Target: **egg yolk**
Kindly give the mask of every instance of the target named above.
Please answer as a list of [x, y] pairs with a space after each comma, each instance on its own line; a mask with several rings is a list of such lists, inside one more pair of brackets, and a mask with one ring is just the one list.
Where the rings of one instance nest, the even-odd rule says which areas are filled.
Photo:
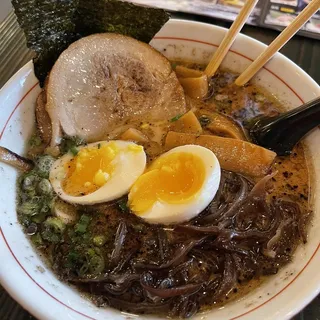
[[99, 144], [95, 147], [85, 148], [81, 149], [77, 155], [68, 162], [65, 165], [66, 176], [62, 182], [62, 189], [68, 194], [74, 196], [81, 196], [89, 194], [95, 191], [107, 183], [113, 173], [115, 162], [114, 160], [120, 151], [116, 144], [112, 142], [105, 144]]
[[163, 157], [161, 157], [153, 162], [145, 174], [139, 177], [131, 189], [129, 196], [129, 205], [131, 210], [137, 214], [142, 214], [152, 207], [155, 202], [159, 201], [171, 204], [176, 204], [187, 203], [195, 198], [203, 185], [205, 178], [205, 165], [200, 157], [190, 153], [173, 153]]

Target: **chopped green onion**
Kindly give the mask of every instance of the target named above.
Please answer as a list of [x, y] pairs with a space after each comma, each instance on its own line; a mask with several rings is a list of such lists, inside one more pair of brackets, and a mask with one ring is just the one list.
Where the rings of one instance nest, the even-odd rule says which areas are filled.
[[76, 224], [74, 228], [77, 233], [85, 233], [88, 227], [90, 221], [90, 217], [86, 215], [82, 215], [80, 219], [77, 224]]
[[129, 209], [127, 205], [127, 200], [122, 200], [118, 202], [118, 205], [121, 211], [123, 212], [127, 212]]
[[101, 148], [101, 144], [99, 142], [98, 147], [99, 150]]
[[80, 257], [78, 252], [74, 251], [70, 251], [67, 256], [67, 259], [69, 267], [77, 262], [78, 262], [78, 261]]
[[80, 276], [84, 276], [87, 272], [89, 268], [88, 264], [86, 263], [84, 263], [81, 268], [80, 267], [79, 274]]
[[[83, 138], [76, 137], [72, 137], [70, 138], [66, 138], [61, 141], [60, 148], [61, 152], [64, 154], [70, 151], [72, 153], [76, 150], [78, 151], [76, 147], [85, 144], [85, 140], [81, 139]], [[74, 155], [76, 155], [75, 153]]]
[[40, 137], [39, 137], [36, 133], [32, 135], [29, 141], [29, 145], [32, 147], [39, 146], [42, 144], [42, 141]]
[[50, 181], [47, 179], [43, 179], [39, 182], [38, 187], [38, 189], [40, 194], [50, 194], [52, 191], [52, 187]]
[[22, 187], [24, 191], [34, 191], [36, 183], [37, 183], [38, 179], [38, 177], [32, 174], [28, 174], [22, 181]]
[[46, 155], [45, 156], [39, 157], [36, 162], [36, 167], [39, 175], [45, 178], [48, 178], [50, 170], [55, 160], [52, 156]]
[[48, 241], [49, 242], [55, 243], [59, 243], [61, 239], [61, 235], [54, 232], [50, 229], [46, 229], [42, 231], [41, 235], [43, 239]]
[[37, 214], [33, 216], [32, 216], [31, 220], [36, 223], [40, 223], [44, 222], [46, 218], [46, 214], [44, 213], [39, 213], [41, 214]]
[[[79, 275], [83, 275], [87, 272], [88, 268], [88, 267], [87, 263], [83, 263], [83, 259], [79, 252], [73, 249], [70, 250], [67, 256], [65, 267], [72, 269], [78, 272]], [[82, 267], [84, 267], [83, 270], [82, 269], [81, 271]], [[82, 266], [80, 269], [81, 264]]]
[[29, 226], [31, 222], [28, 216], [24, 215], [19, 215], [19, 221], [24, 227], [28, 227]]
[[43, 244], [43, 241], [41, 235], [38, 233], [35, 234], [31, 236], [31, 241], [37, 246], [39, 246]]
[[76, 232], [79, 233], [85, 233], [87, 229], [87, 226], [86, 226], [82, 224], [76, 224], [75, 229]]
[[95, 245], [97, 246], [100, 247], [104, 246], [107, 241], [107, 238], [103, 235], [97, 235], [99, 236], [95, 236], [93, 239], [94, 246]]
[[79, 254], [77, 252], [73, 251], [72, 251], [70, 252], [69, 252], [68, 256], [68, 260], [76, 261], [79, 257]]
[[180, 114], [178, 115], [177, 115], [171, 119], [170, 118], [170, 122], [174, 122], [180, 119], [183, 115], [184, 114]]
[[51, 209], [52, 204], [51, 202], [53, 201], [49, 202], [45, 202], [45, 200], [40, 211], [41, 214], [49, 214], [52, 209], [52, 207]]
[[50, 217], [45, 221], [45, 225], [51, 227], [52, 227], [55, 232], [63, 233], [63, 230], [64, 232], [66, 226], [65, 225], [61, 219], [57, 217]]
[[65, 225], [62, 220], [56, 217], [50, 217], [43, 223], [44, 229], [41, 234], [42, 238], [50, 242], [55, 243], [59, 243], [61, 240], [63, 231], [64, 231], [66, 226]]
[[94, 275], [98, 275], [102, 273], [105, 267], [105, 263], [103, 257], [98, 255], [94, 255], [90, 260], [89, 265], [89, 272]]
[[41, 206], [40, 202], [33, 200], [37, 198], [36, 197], [28, 201], [26, 201], [17, 207], [17, 212], [20, 214], [31, 216], [33, 216], [39, 213]]
[[79, 150], [74, 146], [70, 148], [70, 152], [75, 156], [79, 153]]
[[94, 249], [90, 248], [87, 250], [87, 254], [89, 257], [90, 258], [96, 255], [96, 253]]
[[28, 199], [32, 199], [37, 196], [37, 194], [35, 190], [28, 190], [30, 191], [26, 191], [24, 195], [27, 196]]

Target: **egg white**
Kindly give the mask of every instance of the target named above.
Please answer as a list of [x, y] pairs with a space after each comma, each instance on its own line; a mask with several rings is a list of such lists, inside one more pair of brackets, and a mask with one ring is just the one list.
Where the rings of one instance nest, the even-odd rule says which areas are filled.
[[[131, 145], [136, 146], [136, 144], [132, 142], [113, 140], [112, 142], [116, 144], [119, 149], [119, 152], [113, 161], [114, 163], [114, 170], [106, 184], [101, 187], [93, 193], [83, 196], [73, 196], [66, 194], [62, 187], [62, 182], [65, 178], [67, 173], [64, 167], [65, 164], [75, 157], [69, 153], [58, 159], [53, 165], [51, 169], [49, 179], [55, 192], [57, 193], [60, 198], [67, 202], [76, 204], [89, 205], [111, 201], [116, 199], [128, 193], [131, 187], [140, 175], [144, 172], [146, 165], [146, 155], [144, 150], [138, 151], [130, 151], [126, 149]], [[108, 142], [103, 141], [89, 144], [87, 146], [79, 147], [78, 150], [85, 148], [95, 147], [99, 144], [108, 144]]]
[[[212, 151], [203, 147], [195, 145], [187, 145], [175, 148], [164, 154], [159, 158], [175, 153], [189, 153], [200, 157], [203, 162], [205, 169], [205, 178], [201, 188], [192, 200], [186, 200], [186, 203], [174, 204], [170, 204], [159, 200], [155, 202], [151, 208], [147, 211], [138, 215], [139, 217], [152, 224], [175, 224], [184, 222], [193, 219], [207, 207], [213, 199], [219, 187], [221, 176], [221, 168], [218, 159]], [[129, 204], [133, 193], [133, 191], [129, 193]]]

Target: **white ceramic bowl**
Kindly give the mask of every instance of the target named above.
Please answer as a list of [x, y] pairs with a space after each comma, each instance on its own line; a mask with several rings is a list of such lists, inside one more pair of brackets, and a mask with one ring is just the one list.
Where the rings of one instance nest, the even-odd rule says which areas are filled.
[[[109, 309], [99, 309], [83, 298], [74, 290], [58, 280], [38, 257], [18, 224], [15, 209], [15, 181], [18, 173], [9, 166], [0, 163], [0, 280], [5, 289], [25, 308], [39, 319], [130, 319], [134, 317]], [[203, 315], [198, 315], [194, 319], [266, 319], [288, 319], [304, 307], [319, 293], [320, 285], [320, 244], [320, 150], [318, 146], [320, 141], [320, 132], [317, 128], [306, 140], [312, 156], [311, 161], [315, 169], [312, 175], [314, 179], [315, 215], [309, 235], [309, 242], [296, 251], [293, 261], [263, 285], [242, 298], [219, 309], [215, 309]], [[18, 153], [23, 153], [26, 142], [32, 131], [34, 123], [34, 109], [36, 97], [40, 90], [31, 61], [13, 77], [0, 92], [0, 145], [7, 147]], [[206, 63], [221, 41], [226, 31], [225, 29], [201, 23], [173, 20], [164, 26], [151, 43], [157, 49], [171, 59], [180, 59]], [[282, 100], [287, 107], [291, 108], [320, 95], [320, 88], [307, 74], [285, 57], [279, 54], [255, 77], [255, 82]], [[266, 48], [263, 44], [241, 34], [237, 39], [222, 66], [236, 72], [240, 72]], [[149, 319], [155, 319], [155, 317], [145, 317]]]

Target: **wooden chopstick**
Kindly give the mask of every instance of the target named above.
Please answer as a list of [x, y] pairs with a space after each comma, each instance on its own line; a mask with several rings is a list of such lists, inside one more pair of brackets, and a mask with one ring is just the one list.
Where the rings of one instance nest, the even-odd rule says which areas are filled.
[[213, 56], [210, 62], [204, 72], [209, 78], [213, 76], [219, 67], [230, 48], [234, 41], [236, 37], [242, 28], [258, 1], [259, 0], [247, 0], [234, 22], [226, 34], [222, 42], [217, 50]]
[[260, 54], [244, 72], [236, 79], [235, 84], [239, 86], [242, 86], [248, 82], [268, 61], [289, 41], [301, 28], [320, 8], [320, 0], [312, 0], [304, 10], [294, 19], [290, 25], [285, 28], [282, 32], [268, 47], [264, 52]]

